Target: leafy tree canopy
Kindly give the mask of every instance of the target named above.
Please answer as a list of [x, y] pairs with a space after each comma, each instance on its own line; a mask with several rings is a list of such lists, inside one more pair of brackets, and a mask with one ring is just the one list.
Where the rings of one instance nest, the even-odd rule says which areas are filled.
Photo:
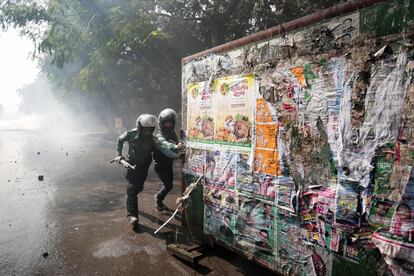
[[87, 108], [94, 106], [108, 115], [132, 111], [136, 113], [155, 111], [168, 106], [179, 109], [180, 103], [180, 58], [253, 33], [330, 6], [341, 0], [154, 0], [47, 0], [7, 0], [0, 3], [0, 23], [3, 29], [10, 27], [19, 28], [23, 35], [31, 39], [34, 44], [33, 56], [38, 59], [55, 92], [65, 97], [66, 101]]

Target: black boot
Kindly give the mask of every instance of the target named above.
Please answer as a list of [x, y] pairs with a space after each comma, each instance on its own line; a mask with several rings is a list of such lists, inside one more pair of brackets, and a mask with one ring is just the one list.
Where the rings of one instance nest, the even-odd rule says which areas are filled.
[[157, 199], [157, 197], [155, 197], [155, 206], [158, 211], [163, 211], [168, 210], [170, 209], [166, 206], [165, 206], [163, 202]]

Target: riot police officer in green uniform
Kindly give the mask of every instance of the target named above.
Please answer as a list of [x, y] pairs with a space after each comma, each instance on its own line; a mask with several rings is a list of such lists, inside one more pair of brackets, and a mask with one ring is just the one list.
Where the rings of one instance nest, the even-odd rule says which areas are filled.
[[[172, 188], [173, 186], [173, 159], [166, 155], [159, 149], [155, 149], [153, 154], [155, 163], [155, 171], [159, 177], [161, 181], [161, 188], [155, 197], [155, 203], [156, 207], [159, 211], [168, 210], [168, 208], [164, 205], [163, 201]], [[180, 143], [178, 143], [178, 138], [175, 131], [176, 116], [177, 116], [176, 112], [172, 108], [167, 108], [160, 112], [158, 119], [159, 123], [160, 132], [155, 136], [161, 141], [166, 141], [177, 145], [177, 143], [181, 149], [184, 146]]]
[[143, 186], [147, 176], [149, 167], [152, 161], [152, 153], [156, 150], [163, 154], [167, 157], [173, 159], [178, 158], [178, 152], [181, 146], [156, 137], [153, 133], [158, 122], [155, 116], [148, 114], [143, 114], [138, 117], [136, 123], [137, 127], [120, 135], [118, 139], [116, 148], [119, 156], [114, 160], [120, 162], [123, 158], [122, 151], [124, 142], [129, 143], [128, 158], [128, 162], [132, 165], [136, 165], [135, 169], [127, 168], [126, 179], [128, 180], [126, 205], [128, 222], [134, 227], [138, 225], [139, 218], [138, 213], [138, 194], [143, 190]]

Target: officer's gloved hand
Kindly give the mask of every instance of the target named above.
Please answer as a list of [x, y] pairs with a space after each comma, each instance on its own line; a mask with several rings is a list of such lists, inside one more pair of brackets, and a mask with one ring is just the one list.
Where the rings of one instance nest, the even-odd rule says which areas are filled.
[[177, 145], [177, 149], [180, 150], [184, 149], [185, 148], [185, 144], [183, 142], [179, 142]]
[[122, 156], [117, 156], [114, 160], [115, 162], [119, 163], [122, 161], [120, 160], [124, 160], [126, 159]]

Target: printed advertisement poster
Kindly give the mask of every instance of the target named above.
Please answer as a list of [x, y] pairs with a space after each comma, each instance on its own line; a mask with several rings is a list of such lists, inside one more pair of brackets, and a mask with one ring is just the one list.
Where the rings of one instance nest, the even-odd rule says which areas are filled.
[[335, 189], [331, 188], [322, 188], [318, 193], [317, 201], [316, 206], [316, 212], [318, 216], [324, 218], [326, 222], [331, 223], [333, 222], [335, 206], [335, 193], [336, 195]]
[[274, 109], [269, 106], [270, 104], [265, 99], [261, 98], [260, 98], [256, 100], [256, 123], [272, 123], [277, 121], [276, 115]]
[[239, 154], [236, 171], [236, 187], [237, 191], [244, 193], [259, 194], [260, 192], [260, 188], [257, 182], [254, 182], [253, 175], [253, 171], [250, 165], [249, 166], [249, 161], [250, 157], [249, 154]]
[[340, 230], [336, 229], [337, 228], [332, 228], [331, 235], [330, 245], [330, 249], [336, 252], [340, 251], [339, 250], [340, 242], [341, 238], [341, 234]]
[[359, 216], [357, 212], [359, 193], [358, 194], [359, 188], [359, 182], [355, 182], [346, 180], [340, 180], [338, 185], [336, 207], [336, 223], [340, 224], [342, 227], [351, 229], [355, 228], [358, 224], [359, 220]]
[[395, 202], [378, 198], [374, 198], [371, 204], [369, 217], [369, 221], [371, 225], [378, 227], [389, 227], [391, 223], [391, 220], [395, 210]]
[[359, 254], [360, 250], [358, 250], [358, 244], [356, 243], [348, 242], [345, 247], [344, 249], [345, 257], [350, 260], [356, 263], [359, 263], [360, 259]]
[[236, 195], [234, 190], [228, 190], [221, 186], [211, 185], [207, 179], [203, 188], [203, 195], [205, 204], [214, 204], [234, 210], [235, 210], [237, 206], [236, 199], [237, 201]]
[[250, 147], [252, 143], [252, 132], [254, 113], [254, 78], [253, 73], [245, 76], [235, 76], [217, 79], [215, 82], [216, 92], [214, 101], [216, 110], [215, 124], [216, 138], [216, 143], [241, 146]]
[[288, 177], [278, 177], [277, 180], [278, 185], [277, 186], [277, 198], [276, 202], [278, 207], [282, 208], [291, 212], [295, 212], [294, 199], [296, 194], [295, 185], [295, 184], [292, 178]]
[[223, 184], [229, 189], [235, 189], [236, 175], [237, 154], [232, 152], [224, 151], [218, 151], [206, 151], [206, 166], [205, 177], [211, 181]]
[[305, 275], [324, 276], [328, 276], [332, 274], [331, 272], [332, 262], [332, 257], [329, 253], [324, 247], [320, 246], [316, 246], [312, 249], [308, 264], [304, 269]]
[[410, 176], [408, 181], [405, 186], [399, 202], [398, 203], [391, 221], [390, 233], [395, 235], [401, 237], [409, 238], [414, 241], [414, 168], [412, 168]]
[[278, 126], [275, 124], [256, 124], [256, 139], [255, 144], [256, 148], [274, 149], [278, 149], [277, 148]]
[[389, 269], [392, 271], [393, 275], [399, 276], [412, 275], [414, 274], [414, 241], [409, 239], [410, 238], [399, 237], [383, 230], [373, 233], [372, 240], [375, 245], [380, 251], [384, 257]]
[[302, 232], [297, 222], [294, 217], [284, 215], [278, 211], [277, 218], [277, 257], [279, 262], [285, 273], [283, 274], [292, 275], [299, 275], [302, 270], [304, 269], [304, 265], [308, 265], [308, 259], [309, 253], [308, 246], [302, 240]]
[[206, 158], [206, 154], [205, 150], [196, 149], [188, 147], [186, 149], [186, 161], [183, 168], [183, 172], [189, 174], [197, 176], [199, 176], [203, 175], [204, 171], [204, 166]]
[[198, 83], [190, 84], [187, 89], [187, 123], [188, 137], [189, 141], [210, 142], [214, 142], [214, 114], [213, 97], [214, 87], [208, 87], [208, 82], [200, 82]]
[[395, 158], [395, 153], [393, 150], [394, 144], [389, 144], [383, 148], [380, 153], [376, 158], [375, 175], [375, 194], [380, 194], [385, 195], [389, 194], [391, 188], [389, 185], [390, 182], [389, 179], [392, 172], [393, 163]]
[[236, 222], [236, 247], [244, 251], [252, 253], [257, 257], [271, 263], [275, 261], [275, 251], [274, 228], [274, 213], [275, 211], [274, 206], [264, 203], [258, 199], [247, 197], [242, 194], [239, 198], [239, 210]]
[[307, 222], [316, 222], [316, 216], [315, 207], [317, 200], [317, 196], [318, 196], [316, 192], [303, 192], [299, 197], [299, 213], [302, 220], [302, 221]]
[[301, 224], [300, 222], [301, 228], [301, 233], [302, 239], [308, 243], [308, 244], [312, 244], [316, 245], [317, 243], [322, 241], [322, 237], [320, 235], [319, 230], [319, 226], [316, 222], [312, 221], [306, 221], [302, 220]]
[[259, 174], [255, 174], [254, 177], [254, 181], [259, 187], [259, 196], [260, 196], [264, 199], [274, 202], [274, 200], [276, 196], [277, 182], [277, 178], [271, 175]]
[[319, 245], [320, 245], [329, 249], [332, 243], [332, 227], [330, 224], [326, 223], [323, 219], [319, 217], [318, 219], [319, 237], [320, 238], [318, 241]]
[[254, 172], [257, 173], [262, 173], [276, 176], [281, 175], [280, 168], [280, 163], [278, 152], [277, 150], [265, 149], [258, 149], [256, 148], [254, 152]]
[[234, 246], [235, 236], [235, 216], [232, 210], [215, 204], [206, 204], [204, 207], [204, 231], [208, 234], [212, 235], [218, 240], [222, 241], [231, 246]]

